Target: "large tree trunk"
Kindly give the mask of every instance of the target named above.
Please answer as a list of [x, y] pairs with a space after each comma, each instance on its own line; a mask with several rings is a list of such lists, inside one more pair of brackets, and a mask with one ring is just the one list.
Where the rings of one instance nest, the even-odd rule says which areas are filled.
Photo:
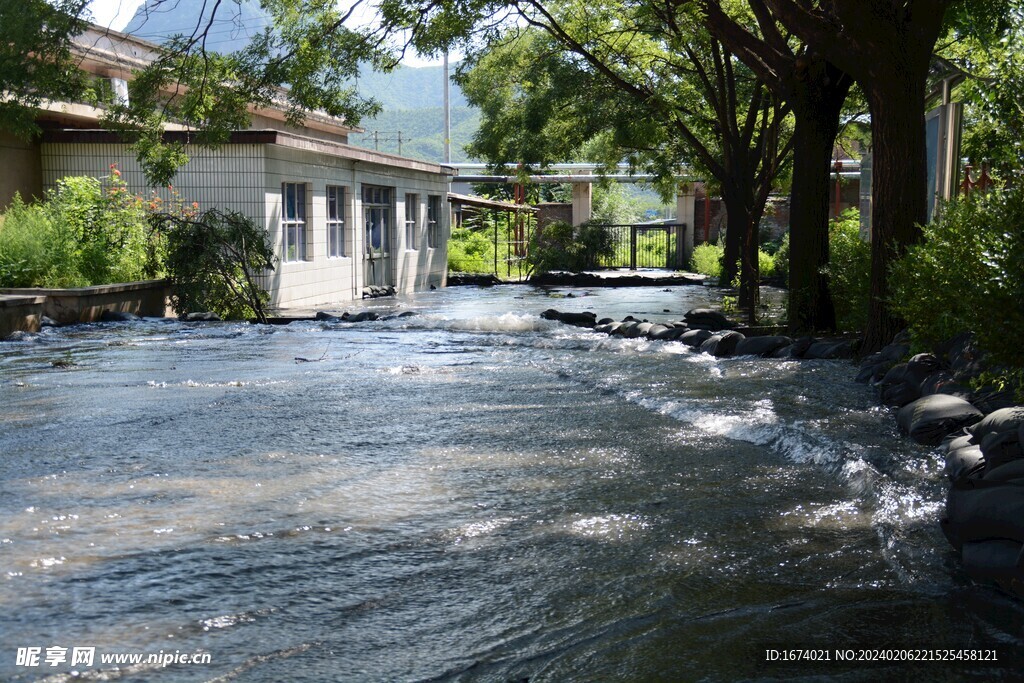
[[872, 156], [873, 170], [872, 203], [872, 262], [871, 285], [867, 327], [864, 332], [861, 353], [870, 353], [889, 343], [905, 324], [890, 308], [888, 278], [890, 265], [904, 254], [908, 246], [918, 241], [921, 236], [920, 225], [926, 221], [927, 209], [926, 153], [924, 111], [925, 73], [917, 77], [908, 70], [900, 78], [894, 73], [866, 87], [872, 119]]
[[[723, 273], [731, 273], [731, 279], [726, 284], [730, 285], [738, 273], [740, 279], [739, 298], [738, 304], [740, 308], [747, 312], [747, 320], [752, 323], [756, 314], [756, 309], [759, 302], [758, 233], [759, 213], [751, 210], [742, 190], [723, 190], [722, 200], [727, 209], [727, 230], [724, 266], [731, 265], [731, 272], [723, 267]], [[735, 267], [739, 261], [739, 268]]]
[[794, 336], [835, 329], [835, 311], [825, 270], [829, 262], [829, 245], [828, 236], [830, 181], [829, 168], [839, 127], [839, 116], [852, 81], [834, 66], [822, 64], [820, 74], [796, 84], [790, 100], [795, 115], [793, 173], [790, 200], [790, 255], [788, 315], [789, 331]]

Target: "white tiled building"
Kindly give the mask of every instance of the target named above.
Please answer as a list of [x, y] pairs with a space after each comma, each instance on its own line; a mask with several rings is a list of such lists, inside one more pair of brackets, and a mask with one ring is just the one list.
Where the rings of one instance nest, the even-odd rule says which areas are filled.
[[[339, 120], [313, 115], [300, 130], [285, 124], [283, 112], [262, 110], [253, 113], [253, 129], [235, 132], [228, 143], [214, 150], [189, 147], [190, 162], [180, 170], [173, 185], [183, 200], [199, 202], [200, 207], [238, 210], [266, 227], [279, 259], [274, 272], [266, 275], [272, 306], [279, 308], [310, 308], [361, 298], [365, 285], [392, 285], [402, 293], [446, 284], [449, 213], [447, 194], [452, 170], [439, 165], [348, 146], [347, 136], [352, 130]], [[111, 132], [95, 129], [101, 112], [81, 104], [53, 104], [43, 117], [48, 125], [41, 140], [28, 145], [0, 139], [0, 150], [10, 144], [9, 160], [18, 166], [7, 179], [0, 179], [0, 201], [5, 205], [15, 189], [36, 197], [66, 175], [107, 175], [115, 162], [131, 190], [149, 196], [142, 173], [131, 151]], [[87, 34], [83, 41], [89, 56], [82, 65], [98, 77], [125, 78], [157, 47], [121, 34], [97, 29], [103, 39]], [[184, 132], [171, 131], [168, 136], [185, 136]], [[167, 199], [166, 188], [157, 191]]]

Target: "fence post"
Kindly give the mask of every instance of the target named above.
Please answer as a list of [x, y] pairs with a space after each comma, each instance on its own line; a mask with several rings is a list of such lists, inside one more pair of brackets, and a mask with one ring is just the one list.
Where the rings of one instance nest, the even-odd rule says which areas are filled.
[[637, 225], [630, 225], [630, 270], [637, 270]]
[[686, 245], [688, 224], [680, 224], [676, 226], [676, 261], [675, 266], [677, 270], [682, 270], [686, 267], [685, 263]]

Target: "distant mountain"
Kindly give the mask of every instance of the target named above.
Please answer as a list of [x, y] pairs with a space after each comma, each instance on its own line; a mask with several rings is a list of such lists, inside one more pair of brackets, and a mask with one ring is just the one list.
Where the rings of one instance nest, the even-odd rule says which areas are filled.
[[[159, 44], [176, 35], [180, 34], [188, 36], [198, 29], [205, 30], [216, 4], [199, 0], [149, 0], [137, 9], [135, 14], [122, 31]], [[207, 34], [207, 50], [225, 53], [236, 51], [246, 46], [252, 37], [263, 31], [270, 24], [256, 0], [237, 0], [233, 2], [217, 4], [217, 11]]]
[[[410, 67], [400, 66], [390, 73], [377, 72], [367, 67], [361, 71], [357, 84], [360, 94], [364, 96], [372, 97], [380, 102], [386, 111], [433, 108], [443, 108], [443, 66]], [[469, 106], [461, 90], [456, 84], [452, 83], [450, 89], [451, 105], [452, 109]], [[457, 64], [450, 64], [450, 70], [453, 74]]]
[[[443, 159], [443, 66], [411, 67], [402, 66], [387, 74], [368, 70], [360, 74], [357, 84], [359, 93], [365, 97], [371, 97], [382, 104], [384, 110], [377, 117], [363, 120], [360, 125], [367, 133], [349, 136], [353, 144], [423, 160], [439, 162]], [[456, 162], [469, 161], [463, 149], [471, 140], [479, 125], [479, 110], [469, 106], [460, 88], [452, 82], [450, 89], [451, 133], [451, 161]], [[402, 142], [399, 150], [399, 131]]]
[[[390, 73], [375, 72], [369, 66], [362, 71], [355, 84], [360, 95], [377, 100], [383, 107], [382, 113], [373, 119], [365, 119], [359, 124], [367, 133], [351, 135], [350, 140], [355, 145], [424, 160], [438, 162], [443, 159], [443, 66], [412, 67], [400, 66]], [[200, 22], [199, 17], [209, 18], [213, 4], [202, 0], [148, 0], [136, 12], [123, 31], [158, 44], [177, 34], [191, 35], [197, 25], [205, 26], [206, 21]], [[242, 0], [238, 2], [221, 3], [209, 32], [207, 45], [209, 49], [225, 53], [243, 49], [251, 38], [270, 24], [255, 0]], [[451, 106], [451, 156], [453, 162], [468, 161], [463, 149], [479, 127], [479, 111], [469, 106], [460, 88], [452, 82], [450, 90]], [[402, 138], [401, 151], [398, 142], [399, 130]]]

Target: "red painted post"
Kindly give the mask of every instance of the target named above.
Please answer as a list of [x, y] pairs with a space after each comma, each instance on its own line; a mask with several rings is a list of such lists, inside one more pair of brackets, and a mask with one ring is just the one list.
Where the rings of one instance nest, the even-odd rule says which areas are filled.
[[967, 163], [964, 167], [965, 176], [960, 186], [960, 189], [963, 194], [965, 199], [969, 199], [971, 190], [975, 185], [971, 178], [970, 171], [971, 173], [972, 166]]

